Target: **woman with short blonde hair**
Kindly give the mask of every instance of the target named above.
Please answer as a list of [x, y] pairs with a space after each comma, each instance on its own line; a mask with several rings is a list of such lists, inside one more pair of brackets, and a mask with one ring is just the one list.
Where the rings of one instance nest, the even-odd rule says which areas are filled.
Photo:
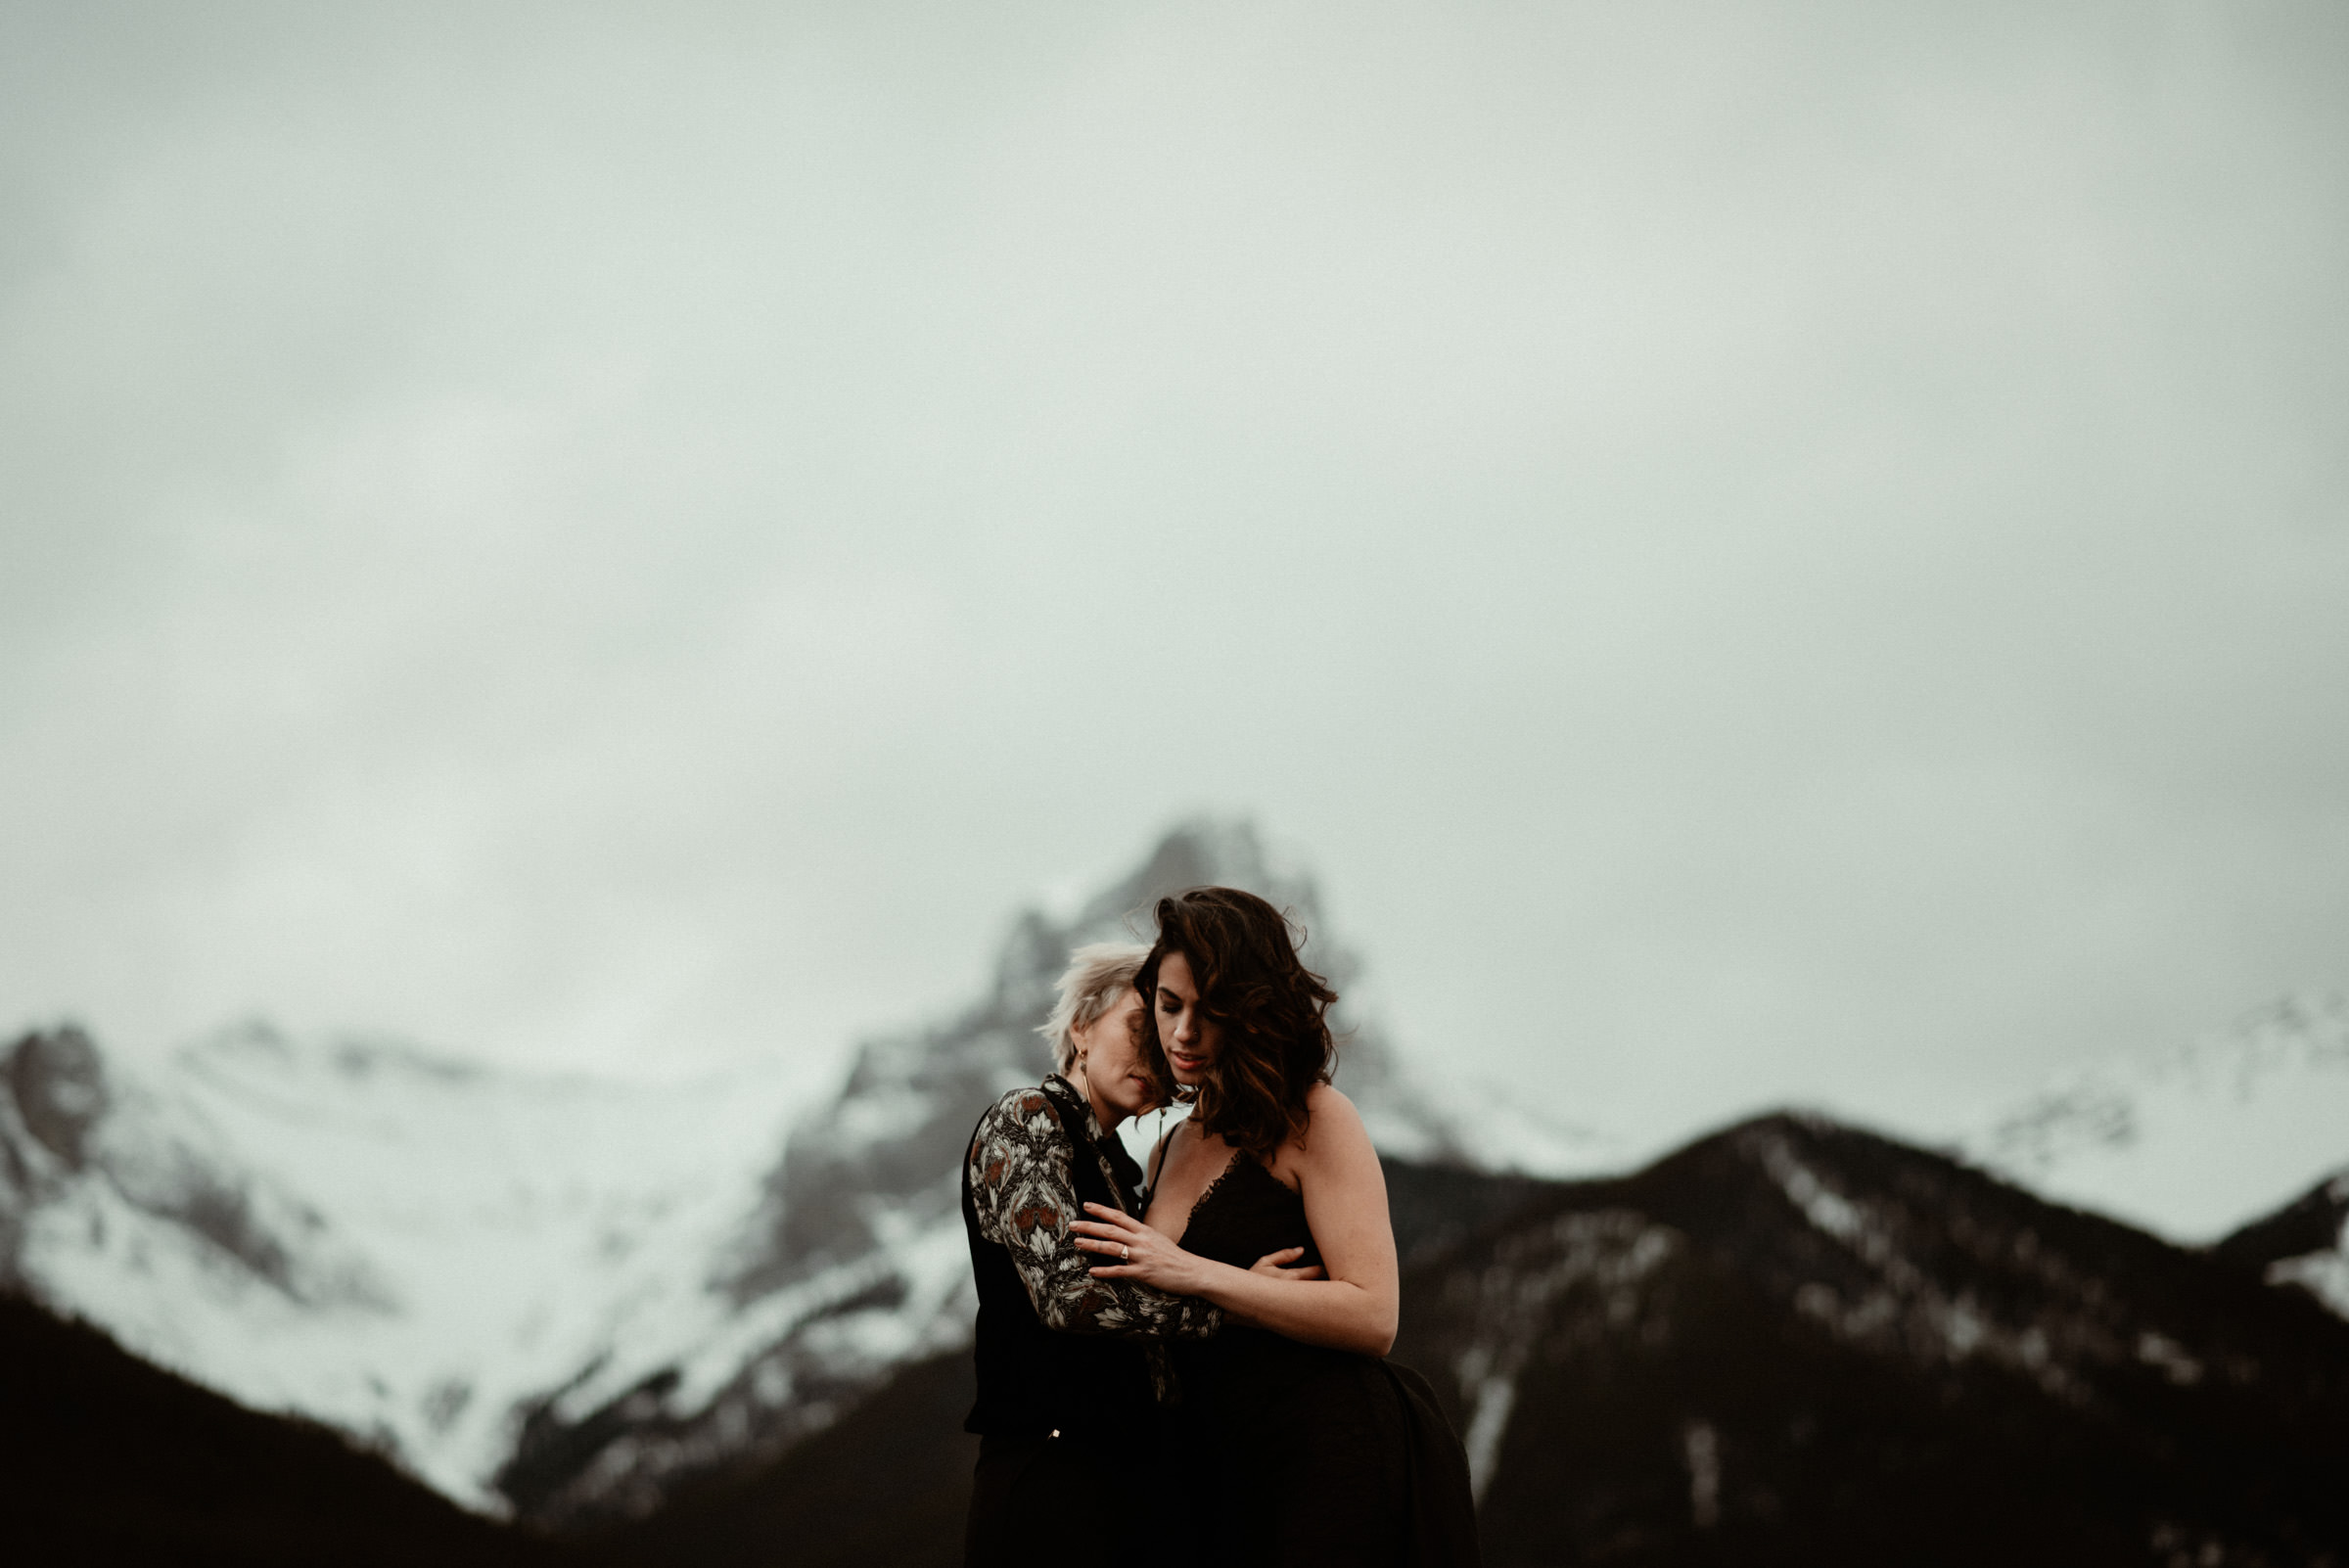
[[1055, 1071], [1067, 1078], [1079, 1062], [1079, 1037], [1088, 1032], [1109, 1009], [1124, 998], [1150, 950], [1147, 945], [1128, 943], [1094, 943], [1072, 949], [1068, 966], [1056, 983], [1056, 1002], [1049, 1016], [1037, 1031], [1052, 1047]]

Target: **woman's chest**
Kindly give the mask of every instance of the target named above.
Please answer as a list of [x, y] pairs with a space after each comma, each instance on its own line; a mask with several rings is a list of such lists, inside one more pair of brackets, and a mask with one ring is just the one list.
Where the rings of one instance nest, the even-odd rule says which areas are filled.
[[1144, 1222], [1179, 1242], [1185, 1233], [1199, 1202], [1229, 1165], [1234, 1152], [1221, 1140], [1177, 1134], [1170, 1142], [1149, 1191]]
[[1301, 1196], [1281, 1182], [1262, 1162], [1244, 1153], [1231, 1153], [1185, 1210], [1174, 1210], [1174, 1192], [1168, 1193], [1169, 1219], [1186, 1222], [1177, 1238], [1180, 1246], [1198, 1256], [1247, 1268], [1261, 1257], [1295, 1246], [1307, 1249], [1302, 1264], [1319, 1264]]

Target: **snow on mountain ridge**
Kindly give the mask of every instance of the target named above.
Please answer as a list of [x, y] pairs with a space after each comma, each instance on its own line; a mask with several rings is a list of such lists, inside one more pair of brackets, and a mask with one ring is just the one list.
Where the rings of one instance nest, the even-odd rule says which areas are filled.
[[[260, 1407], [296, 1410], [369, 1438], [453, 1497], [495, 1506], [487, 1482], [512, 1444], [518, 1407], [592, 1365], [659, 1364], [705, 1336], [729, 1311], [709, 1262], [757, 1200], [760, 1174], [777, 1148], [788, 1110], [760, 1074], [666, 1089], [507, 1074], [395, 1045], [293, 1039], [247, 1025], [201, 1041], [139, 1076], [108, 1067], [79, 1036], [27, 1037], [11, 1055], [14, 1066], [67, 1055], [99, 1086], [86, 1160], [21, 1197], [17, 1274], [39, 1297], [101, 1323], [131, 1348]], [[211, 1190], [216, 1214], [248, 1216], [243, 1255], [199, 1224], [204, 1211], [170, 1194]]]
[[2343, 1317], [2349, 1318], [2349, 1169], [2345, 1169], [2326, 1182], [2320, 1197], [2337, 1217], [2329, 1246], [2274, 1262], [2264, 1272], [2270, 1283], [2296, 1285], [2310, 1292]]
[[89, 1038], [69, 1028], [20, 1041], [6, 1053], [9, 1094], [0, 1097], [0, 1153], [8, 1160], [8, 1244], [0, 1273], [23, 1281], [61, 1239], [94, 1253], [116, 1253], [130, 1267], [143, 1268], [160, 1253], [172, 1254], [221, 1286], [240, 1281], [310, 1309], [384, 1310], [389, 1287], [359, 1257], [338, 1243], [322, 1216], [295, 1188], [245, 1169], [226, 1131], [201, 1106], [144, 1084], [112, 1077]]
[[2067, 1073], [1962, 1143], [1968, 1158], [2047, 1196], [2127, 1220], [2175, 1240], [2204, 1243], [2290, 1199], [2349, 1160], [2349, 998], [2335, 993], [2286, 997], [2247, 1016], [2232, 1029], [2154, 1058], [2106, 1061]]

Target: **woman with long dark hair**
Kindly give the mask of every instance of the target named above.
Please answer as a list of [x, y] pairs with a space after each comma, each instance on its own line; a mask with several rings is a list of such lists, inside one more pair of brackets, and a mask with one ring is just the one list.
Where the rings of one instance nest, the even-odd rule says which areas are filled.
[[[1192, 1097], [1193, 1115], [1162, 1139], [1144, 1218], [1089, 1203], [1078, 1245], [1108, 1258], [1090, 1273], [1217, 1303], [1231, 1318], [1218, 1337], [1174, 1347], [1184, 1402], [1170, 1414], [1168, 1463], [1189, 1476], [1175, 1555], [1215, 1562], [1371, 1565], [1475, 1564], [1478, 1554], [1464, 1452], [1420, 1377], [1383, 1359], [1397, 1332], [1398, 1267], [1381, 1168], [1358, 1112], [1330, 1081], [1335, 1048], [1325, 1017], [1336, 994], [1303, 964], [1289, 922], [1266, 900], [1236, 889], [1201, 888], [1158, 901], [1158, 937], [1134, 979], [1145, 1007], [1139, 1042], [1150, 1067]], [[1285, 1247], [1301, 1247], [1326, 1277], [1302, 1284], [1250, 1273], [1249, 1262]]]

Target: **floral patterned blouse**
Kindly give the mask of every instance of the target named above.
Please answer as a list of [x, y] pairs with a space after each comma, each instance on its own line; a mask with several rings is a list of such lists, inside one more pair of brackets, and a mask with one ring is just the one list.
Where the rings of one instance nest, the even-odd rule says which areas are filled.
[[1127, 1279], [1097, 1279], [1088, 1272], [1107, 1258], [1079, 1248], [1070, 1224], [1085, 1217], [1072, 1180], [1074, 1159], [1097, 1160], [1109, 1189], [1130, 1214], [1132, 1195], [1101, 1149], [1108, 1136], [1082, 1096], [1056, 1074], [1041, 1086], [1016, 1089], [1003, 1095], [980, 1122], [968, 1153], [970, 1185], [982, 1238], [1006, 1247], [1040, 1322], [1055, 1331], [1164, 1339], [1207, 1337], [1221, 1327], [1222, 1312], [1200, 1298], [1177, 1296]]

